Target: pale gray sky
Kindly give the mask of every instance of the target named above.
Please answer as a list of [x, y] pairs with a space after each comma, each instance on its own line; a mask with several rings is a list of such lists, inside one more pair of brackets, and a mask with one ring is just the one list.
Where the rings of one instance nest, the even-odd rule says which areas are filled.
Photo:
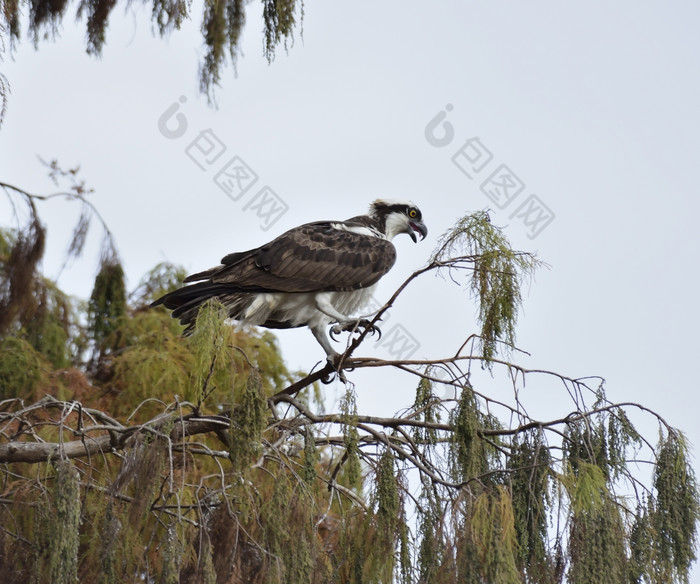
[[[429, 4], [403, 1], [337, 3], [307, 0], [303, 35], [269, 67], [263, 56], [259, 8], [252, 3], [236, 80], [230, 70], [217, 94], [218, 109], [211, 109], [197, 92], [200, 2], [193, 9], [196, 19], [166, 41], [152, 39], [148, 8], [132, 3], [133, 12], [112, 19], [102, 60], [84, 54], [84, 33], [67, 18], [59, 40], [42, 44], [37, 53], [27, 41], [2, 67], [12, 86], [8, 114], [0, 135], [0, 177], [38, 194], [53, 191], [35, 156], [83, 166], [82, 175], [96, 191], [92, 198], [115, 234], [131, 288], [158, 261], [169, 260], [194, 271], [212, 266], [227, 252], [250, 248], [301, 222], [358, 215], [375, 197], [410, 198], [421, 207], [431, 236], [419, 245], [398, 237], [399, 261], [378, 289], [381, 301], [413, 270], [424, 264], [440, 234], [460, 215], [488, 206], [519, 249], [537, 252], [552, 268], [541, 271], [528, 291], [518, 333], [519, 346], [531, 354], [518, 359], [526, 367], [550, 369], [570, 376], [603, 375], [611, 400], [644, 402], [700, 445], [698, 382], [695, 368], [700, 322], [695, 303], [699, 252], [697, 162], [700, 157], [700, 35], [696, 34], [700, 8], [692, 2], [449, 2]], [[450, 354], [473, 327], [474, 309], [467, 293], [431, 276], [403, 296], [386, 325], [400, 324], [418, 341], [414, 357]], [[354, 372], [359, 404], [366, 411], [391, 413], [411, 403], [413, 383], [403, 375]], [[58, 202], [40, 207], [52, 235], [44, 270], [56, 275], [77, 209]], [[309, 368], [323, 353], [306, 330], [278, 334], [289, 366]], [[92, 254], [61, 275], [60, 286], [84, 298], [90, 294], [98, 244], [96, 229]], [[242, 160], [259, 179], [246, 191], [226, 194], [215, 181], [218, 172], [239, 167]], [[571, 405], [539, 393], [534, 378], [521, 398], [535, 410], [565, 416]], [[184, 118], [169, 120], [170, 138], [159, 129], [159, 120], [174, 103]], [[359, 353], [389, 356], [389, 348], [367, 343]], [[269, 201], [262, 218], [255, 205], [277, 196], [277, 213]], [[442, 111], [445, 116], [426, 140], [426, 127]], [[507, 193], [488, 180], [514, 185]], [[506, 382], [498, 376], [490, 383], [495, 389]], [[657, 436], [653, 424], [642, 429]]]

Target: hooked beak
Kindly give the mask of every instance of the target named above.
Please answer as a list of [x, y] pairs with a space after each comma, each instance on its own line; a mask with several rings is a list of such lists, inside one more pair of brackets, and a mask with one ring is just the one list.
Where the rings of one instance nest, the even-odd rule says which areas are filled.
[[421, 234], [421, 240], [425, 239], [427, 235], [427, 228], [422, 221], [409, 221], [409, 229], [407, 229], [407, 232], [414, 242], [417, 243], [416, 231]]

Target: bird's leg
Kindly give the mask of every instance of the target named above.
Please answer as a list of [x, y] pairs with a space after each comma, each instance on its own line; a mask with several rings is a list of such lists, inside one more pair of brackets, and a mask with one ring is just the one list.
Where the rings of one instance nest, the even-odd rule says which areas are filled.
[[[315, 327], [310, 327], [311, 332], [327, 354], [327, 361], [336, 372], [339, 379], [344, 383], [348, 382], [343, 371], [339, 367], [340, 363], [339, 362], [341, 355], [334, 350], [326, 334], [324, 327], [319, 326]], [[332, 382], [332, 375], [322, 379], [322, 382], [326, 384]]]
[[340, 356], [333, 348], [330, 343], [328, 336], [326, 334], [324, 327], [320, 326], [315, 326], [313, 327], [309, 327], [312, 333], [316, 339], [322, 347], [326, 353], [328, 361], [332, 363]]
[[331, 337], [335, 341], [334, 335], [339, 334], [344, 331], [354, 332], [359, 328], [369, 329], [369, 332], [373, 334], [378, 333], [381, 339], [381, 332], [377, 326], [370, 323], [372, 322], [365, 318], [353, 319], [339, 312], [331, 303], [329, 293], [318, 293], [315, 298], [315, 301], [317, 309], [335, 320], [337, 324], [330, 328], [330, 333]]
[[[360, 327], [367, 329], [373, 334], [377, 333], [381, 339], [381, 331], [366, 318], [353, 319], [339, 312], [332, 304], [330, 300], [330, 293], [324, 292], [316, 294], [315, 299], [316, 308], [337, 322], [329, 331], [330, 337], [335, 341], [335, 336], [341, 332], [346, 331], [354, 332]], [[310, 327], [316, 339], [326, 352], [328, 361], [338, 373], [339, 378], [345, 382], [345, 377], [343, 373], [339, 368], [339, 359], [340, 355], [332, 348], [328, 337], [322, 327]]]

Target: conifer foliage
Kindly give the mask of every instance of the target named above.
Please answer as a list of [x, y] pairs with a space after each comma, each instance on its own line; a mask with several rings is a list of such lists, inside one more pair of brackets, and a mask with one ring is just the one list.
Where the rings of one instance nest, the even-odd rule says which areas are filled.
[[[41, 41], [56, 37], [64, 18], [85, 22], [86, 52], [99, 57], [106, 43], [110, 17], [117, 6], [116, 0], [82, 0], [72, 3], [67, 0], [0, 0], [0, 63], [5, 51], [11, 52], [25, 33], [37, 48]], [[250, 0], [204, 0], [200, 26], [204, 48], [199, 74], [201, 91], [211, 97], [214, 87], [221, 81], [222, 71], [229, 62], [235, 67], [249, 10]], [[301, 27], [303, 16], [303, 0], [262, 0], [262, 52], [269, 62], [273, 60], [277, 49], [281, 44], [286, 50], [293, 41], [295, 30]], [[164, 37], [179, 29], [185, 20], [198, 20], [189, 0], [153, 0], [152, 12], [153, 30]], [[0, 74], [0, 119], [1, 123], [9, 92], [7, 78]]]
[[[429, 264], [411, 275], [379, 312], [377, 319], [417, 277], [439, 271], [469, 291], [476, 306], [475, 330], [452, 355], [427, 361], [388, 361], [354, 356], [364, 337], [358, 336], [345, 353], [341, 366], [352, 380], [352, 369], [385, 368], [415, 394], [390, 417], [370, 416], [358, 409], [356, 396], [366, 388], [348, 384], [336, 410], [328, 411], [318, 381], [333, 373], [331, 366], [309, 373], [288, 371], [271, 333], [224, 324], [220, 306], [211, 302], [200, 311], [196, 333], [183, 339], [180, 326], [163, 311], [145, 308], [160, 294], [175, 287], [184, 274], [175, 266], [159, 265], [128, 295], [119, 258], [108, 234], [89, 302], [69, 298], [38, 272], [46, 230], [36, 208], [42, 199], [7, 184], [1, 186], [17, 207], [26, 206], [29, 218], [23, 227], [0, 230], [0, 569], [5, 584], [52, 582], [154, 582], [190, 584], [285, 583], [650, 583], [686, 582], [696, 554], [699, 499], [688, 446], [681, 433], [641, 404], [609, 402], [600, 379], [572, 379], [556, 373], [524, 370], [513, 357], [521, 287], [539, 263], [532, 255], [514, 251], [485, 212], [465, 216], [444, 236]], [[532, 387], [555, 379], [569, 405], [556, 420], [531, 418], [525, 405]], [[639, 434], [631, 421], [645, 415], [659, 424], [658, 441]], [[95, 216], [83, 187], [62, 194], [84, 203], [84, 217]], [[491, 397], [505, 383], [511, 384], [511, 399]], [[82, 218], [76, 229], [78, 244], [88, 225]]]

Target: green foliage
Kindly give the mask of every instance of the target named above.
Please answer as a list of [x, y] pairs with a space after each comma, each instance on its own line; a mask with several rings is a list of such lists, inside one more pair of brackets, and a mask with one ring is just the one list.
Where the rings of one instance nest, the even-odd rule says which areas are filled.
[[30, 321], [37, 303], [34, 294], [38, 279], [37, 266], [43, 256], [46, 237], [46, 232], [37, 215], [36, 210], [30, 200], [29, 208], [31, 215], [31, 219], [25, 227], [14, 232], [6, 230], [6, 234], [4, 247], [11, 246], [9, 253], [3, 261], [0, 270], [0, 336], [11, 333], [24, 324]]
[[[117, 338], [120, 348], [115, 354], [103, 359], [104, 365], [109, 371], [108, 387], [122, 396], [123, 400], [118, 406], [119, 410], [131, 404], [158, 396], [162, 401], [172, 401], [177, 397], [191, 402], [203, 409], [208, 403], [233, 405], [240, 402], [248, 387], [248, 380], [251, 370], [260, 371], [260, 382], [265, 393], [286, 382], [291, 378], [279, 356], [278, 349], [271, 335], [252, 331], [238, 331], [222, 322], [219, 304], [209, 303], [201, 309], [198, 325], [193, 335], [184, 339], [180, 335], [181, 327], [162, 310], [147, 310], [134, 312], [117, 327], [107, 342], [117, 344]], [[151, 415], [159, 406], [156, 401], [139, 411], [145, 416]]]
[[77, 13], [78, 18], [86, 17], [87, 46], [86, 50], [88, 54], [99, 56], [101, 52], [106, 39], [106, 33], [110, 12], [117, 0], [91, 0], [93, 1], [81, 3]]
[[[211, 96], [214, 86], [220, 82], [222, 69], [225, 65], [228, 56], [235, 67], [240, 48], [249, 2], [242, 0], [205, 0], [200, 30], [205, 48], [205, 54], [200, 65], [200, 87], [202, 92]], [[53, 38], [58, 32], [67, 10], [68, 0], [5, 0], [0, 11], [0, 46], [7, 44], [11, 50], [20, 39], [20, 22], [23, 13], [28, 15], [29, 37], [37, 47], [40, 40]], [[278, 46], [282, 43], [286, 50], [296, 27], [301, 25], [303, 18], [303, 2], [299, 0], [263, 0], [263, 51], [267, 59], [271, 62]], [[106, 40], [110, 15], [117, 4], [116, 0], [93, 0], [78, 3], [77, 19], [85, 19], [87, 54], [100, 56]], [[151, 16], [155, 30], [162, 38], [179, 29], [186, 19], [192, 19], [191, 3], [184, 0], [153, 0]], [[4, 98], [8, 92], [4, 76], [0, 76], [0, 111], [4, 109]]]
[[293, 39], [293, 32], [297, 22], [296, 13], [298, 6], [300, 9], [300, 20], [303, 20], [303, 1], [295, 0], [263, 0], [263, 17], [265, 24], [265, 55], [270, 63], [274, 57], [276, 47], [283, 41], [286, 50], [289, 39]]
[[573, 513], [585, 514], [599, 511], [602, 505], [603, 497], [606, 493], [607, 485], [605, 474], [600, 466], [583, 461], [579, 461], [575, 467], [567, 464], [564, 474], [559, 476], [561, 486], [567, 491]]
[[549, 485], [552, 472], [550, 468], [551, 460], [550, 452], [543, 440], [543, 434], [540, 428], [515, 435], [511, 445], [511, 454], [508, 459], [507, 468], [510, 472], [510, 482], [515, 531], [517, 536], [519, 562], [533, 582], [555, 582], [551, 559], [548, 555], [546, 545], [548, 534]]
[[[581, 461], [597, 465], [608, 479], [617, 479], [626, 472], [628, 453], [629, 448], [635, 451], [640, 448], [642, 443], [641, 438], [625, 413], [621, 408], [603, 408], [598, 414], [583, 419], [568, 421], [563, 446], [565, 458], [575, 472]], [[599, 398], [593, 408], [598, 409], [603, 405], [605, 399], [602, 388], [598, 388]]]
[[613, 479], [617, 479], [625, 473], [627, 469], [628, 450], [632, 449], [636, 453], [641, 447], [643, 443], [642, 438], [635, 428], [622, 408], [615, 408], [609, 413], [607, 430], [608, 442], [608, 466], [610, 475]]
[[261, 441], [263, 432], [267, 425], [266, 411], [267, 407], [266, 399], [263, 392], [261, 379], [258, 373], [253, 370], [249, 374], [239, 407], [233, 408], [231, 416], [231, 439], [230, 456], [234, 469], [242, 470], [260, 455], [262, 446]]
[[497, 452], [480, 434], [482, 429], [499, 429], [500, 425], [497, 420], [481, 411], [477, 398], [473, 390], [469, 385], [465, 385], [462, 389], [458, 404], [450, 414], [450, 424], [453, 428], [452, 439], [454, 445], [450, 452], [450, 464], [452, 475], [456, 481], [465, 482], [476, 479], [483, 484], [487, 484], [494, 480], [495, 474], [491, 478], [487, 477], [486, 473], [499, 465]]
[[[194, 357], [187, 347], [172, 329], [170, 323], [158, 314], [145, 312], [126, 319], [121, 327], [115, 331], [127, 345], [105, 365], [109, 370], [109, 378], [108, 387], [120, 395], [122, 399], [116, 404], [116, 409], [113, 413], [117, 415], [128, 415], [139, 402], [150, 399], [156, 396], [164, 400], [172, 400], [176, 396], [188, 396], [191, 388], [190, 377], [194, 368]], [[156, 403], [141, 412], [143, 416], [148, 416], [160, 408]]]
[[398, 526], [399, 532], [399, 568], [397, 581], [403, 584], [410, 584], [412, 581], [413, 565], [412, 567], [411, 546], [412, 542], [410, 541], [408, 524], [403, 520]]
[[[334, 581], [362, 584], [389, 584], [395, 581], [394, 577], [402, 574], [410, 579], [409, 535], [403, 504], [402, 491], [403, 487], [397, 475], [394, 452], [390, 447], [385, 447], [367, 477], [373, 486], [369, 495], [370, 500], [366, 513], [362, 513], [356, 508], [347, 512], [342, 523], [340, 540], [334, 552], [336, 571]], [[400, 563], [397, 570], [397, 558]]]
[[571, 566], [566, 580], [572, 584], [584, 584], [592, 581], [604, 584], [618, 584], [626, 581], [627, 569], [627, 560], [625, 546], [626, 534], [620, 506], [607, 491], [605, 479], [597, 466], [584, 464], [579, 469], [578, 475], [574, 481], [574, 489], [569, 491], [574, 512], [572, 517], [569, 538], [569, 551]]
[[100, 519], [101, 528], [97, 537], [101, 544], [99, 551], [100, 555], [98, 561], [102, 568], [100, 572], [99, 584], [118, 584], [120, 581], [119, 576], [118, 555], [120, 528], [121, 524], [115, 514], [113, 501], [108, 501], [106, 507], [104, 515], [97, 515]]
[[136, 289], [131, 295], [132, 301], [136, 307], [141, 306], [147, 306], [165, 294], [172, 291], [180, 286], [187, 274], [183, 268], [167, 262], [161, 262], [143, 276]]
[[57, 288], [54, 283], [44, 280], [35, 295], [37, 303], [33, 316], [24, 326], [24, 334], [33, 347], [50, 361], [54, 368], [63, 368], [68, 366], [79, 358], [80, 348], [79, 338], [74, 332], [77, 326], [77, 319], [70, 298]]
[[359, 482], [361, 470], [359, 458], [359, 434], [357, 428], [357, 412], [356, 397], [353, 387], [348, 387], [340, 404], [340, 409], [343, 421], [343, 435], [345, 450], [345, 458], [346, 476], [350, 486], [359, 486]]
[[200, 67], [200, 90], [207, 93], [211, 86], [219, 84], [221, 76], [221, 68], [225, 62], [227, 48], [235, 68], [239, 40], [245, 20], [244, 4], [243, 0], [233, 0], [229, 5], [221, 0], [205, 0], [205, 6], [201, 30], [207, 50], [204, 60]]
[[672, 432], [666, 438], [661, 440], [657, 452], [657, 462], [654, 475], [654, 486], [657, 497], [652, 501], [649, 520], [654, 534], [654, 571], [659, 582], [675, 580], [686, 582], [688, 570], [696, 558], [698, 521], [700, 517], [700, 507], [697, 481], [689, 459], [686, 441], [680, 433]]
[[[139, 571], [150, 570], [154, 572], [160, 567], [160, 574], [172, 574], [175, 546], [180, 544], [170, 538], [177, 533], [161, 526], [171, 524], [168, 516], [164, 514], [154, 517], [152, 509], [163, 495], [163, 475], [168, 453], [167, 442], [163, 439], [148, 433], [134, 435], [130, 448], [125, 451], [121, 464], [115, 467], [108, 465], [96, 468], [96, 488], [84, 492], [85, 504], [83, 509], [84, 525], [88, 535], [81, 544], [82, 552], [80, 580], [111, 584], [123, 582]], [[151, 545], [161, 550], [156, 560], [144, 555], [144, 550], [149, 550]]]
[[458, 581], [467, 584], [475, 584], [497, 582], [503, 584], [521, 584], [520, 572], [517, 568], [517, 537], [515, 532], [513, 511], [509, 494], [504, 487], [499, 486], [490, 492], [484, 492], [464, 507], [462, 519], [457, 538], [458, 558]]
[[[422, 377], [417, 387], [416, 396], [413, 407], [416, 417], [421, 420], [432, 424], [440, 420], [441, 399], [433, 393], [433, 384], [429, 378], [432, 373], [432, 368], [428, 367], [425, 372], [426, 377]], [[433, 428], [416, 426], [413, 431], [413, 437], [418, 443], [435, 445], [437, 441], [438, 435], [437, 431]]]
[[569, 531], [569, 554], [571, 565], [567, 575], [568, 582], [575, 584], [593, 581], [608, 584], [624, 582], [628, 573], [628, 563], [625, 546], [627, 537], [624, 520], [621, 514], [624, 509], [622, 502], [615, 499], [609, 491], [605, 465], [578, 459], [577, 464], [568, 466], [564, 475], [560, 476], [560, 483], [566, 491], [572, 513]]
[[492, 224], [487, 212], [483, 211], [462, 217], [440, 239], [431, 260], [450, 268], [455, 263], [450, 259], [457, 255], [467, 254], [473, 265], [470, 285], [479, 307], [478, 318], [481, 328], [480, 337], [482, 352], [487, 364], [496, 356], [499, 343], [505, 343], [507, 348], [515, 347], [515, 329], [518, 311], [522, 302], [521, 290], [524, 281], [532, 276], [535, 270], [541, 263], [533, 255], [514, 251], [500, 228]]
[[419, 503], [421, 511], [418, 516], [418, 536], [419, 542], [417, 560], [418, 581], [427, 584], [431, 584], [440, 582], [439, 576], [441, 567], [448, 556], [448, 551], [445, 539], [445, 532], [443, 518], [443, 512], [437, 490], [433, 488], [424, 480]]
[[314, 437], [314, 432], [311, 424], [307, 424], [304, 429], [304, 455], [303, 478], [310, 486], [316, 480], [317, 476], [316, 466], [319, 458], [319, 453], [316, 447]]
[[29, 342], [17, 337], [7, 337], [0, 340], [0, 399], [8, 399], [14, 397], [27, 398], [35, 394], [40, 386], [47, 381], [50, 365]]
[[120, 470], [111, 486], [115, 492], [128, 493], [132, 496], [132, 503], [128, 507], [126, 517], [130, 525], [139, 525], [144, 521], [161, 478], [161, 472], [165, 463], [163, 455], [166, 451], [166, 441], [148, 434], [144, 436], [137, 436], [134, 441], [135, 445], [129, 450]]
[[211, 299], [200, 308], [197, 318], [197, 325], [194, 332], [188, 339], [191, 350], [194, 356], [194, 364], [191, 386], [192, 390], [186, 397], [201, 406], [202, 402], [211, 391], [209, 385], [217, 381], [212, 379], [218, 363], [220, 371], [222, 366], [229, 371], [231, 363], [220, 363], [227, 355], [226, 347], [228, 327], [224, 324], [227, 314], [225, 307], [219, 302]]
[[563, 445], [566, 460], [574, 472], [578, 472], [580, 465], [596, 465], [605, 476], [609, 474], [608, 439], [607, 429], [601, 418], [597, 420], [584, 420], [572, 421], [567, 424], [566, 439]]
[[[114, 335], [117, 328], [121, 326], [126, 315], [126, 296], [123, 267], [116, 261], [107, 260], [102, 263], [95, 282], [88, 306], [88, 327], [98, 350], [103, 351], [116, 348], [120, 341]], [[110, 338], [109, 344], [105, 343]]]
[[0, 270], [4, 273], [8, 261], [13, 247], [16, 240], [16, 231], [12, 229], [0, 228]]
[[[29, 33], [36, 47], [41, 38], [45, 39], [56, 34], [69, 0], [59, 0], [53, 3], [43, 2], [33, 2], [31, 6], [30, 17], [30, 26]], [[9, 6], [19, 8], [20, 2], [14, 2]], [[11, 17], [13, 21], [19, 21], [19, 15]], [[18, 25], [15, 37], [19, 38]], [[14, 32], [14, 28], [10, 29]]]
[[283, 582], [291, 584], [304, 584], [313, 581], [315, 558], [318, 552], [318, 543], [314, 534], [313, 500], [304, 484], [278, 468], [271, 485], [259, 483], [272, 491], [260, 502], [258, 519], [262, 532], [260, 536], [270, 554], [266, 562], [267, 566], [264, 582]]
[[35, 221], [35, 225], [19, 233], [0, 229], [0, 338], [3, 334], [19, 336], [27, 341], [56, 368], [66, 367], [78, 361], [83, 345], [78, 328], [78, 319], [73, 301], [51, 281], [36, 273], [36, 265], [43, 253], [43, 240], [45, 235], [42, 227]]
[[377, 581], [389, 584], [393, 581], [395, 562], [395, 551], [400, 531], [400, 525], [405, 522], [396, 474], [394, 466], [394, 455], [390, 449], [386, 447], [379, 460], [376, 481], [376, 538], [372, 550], [377, 572]]
[[188, 16], [189, 3], [184, 0], [177, 0], [173, 1], [167, 0], [154, 0], [152, 16], [154, 23], [157, 24], [160, 35], [164, 36], [174, 30], [179, 30], [181, 25]]

